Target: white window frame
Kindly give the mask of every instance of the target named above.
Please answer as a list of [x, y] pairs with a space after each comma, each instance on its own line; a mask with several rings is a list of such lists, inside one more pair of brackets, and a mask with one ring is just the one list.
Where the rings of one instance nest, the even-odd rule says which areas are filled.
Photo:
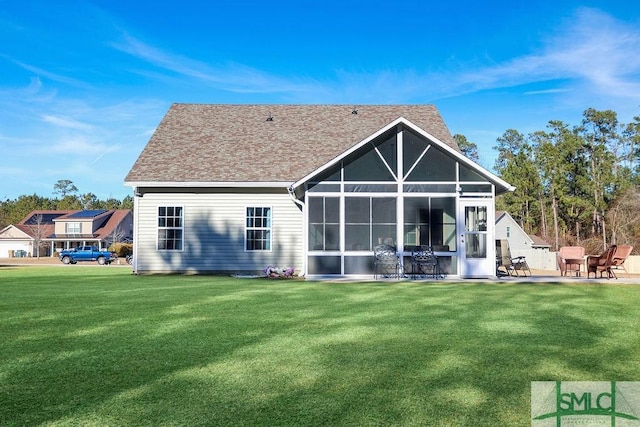
[[65, 223], [65, 234], [72, 235], [78, 235], [82, 234], [82, 223], [80, 222], [69, 222]]
[[[244, 216], [245, 218], [244, 225], [245, 223], [244, 238], [244, 252], [271, 252], [273, 247], [273, 210], [272, 206], [263, 206], [253, 205], [251, 206], [245, 206]], [[267, 241], [268, 249], [249, 249], [248, 246], [249, 240], [248, 235], [250, 231], [264, 231], [268, 232], [268, 239], [261, 239], [261, 241]], [[267, 219], [268, 224], [265, 226], [249, 226], [249, 218], [256, 219], [256, 218]], [[268, 217], [264, 215], [264, 210], [262, 215], [256, 216], [254, 210], [254, 215], [250, 218], [249, 213], [249, 209], [268, 209], [269, 211]]]
[[[161, 206], [158, 206], [157, 211], [156, 221], [157, 226], [156, 237], [156, 250], [164, 252], [182, 252], [184, 249], [184, 231], [185, 211], [183, 206], [170, 206], [165, 205]], [[180, 249], [172, 248], [162, 248], [160, 244], [161, 241], [160, 236], [160, 230], [180, 230]], [[161, 216], [159, 211], [164, 208], [165, 209], [180, 209], [180, 215], [181, 216], [177, 217], [174, 210], [174, 215], [170, 216], [165, 214], [163, 218], [180, 218], [180, 226], [163, 226], [159, 225]], [[175, 241], [179, 241], [176, 239], [170, 239]], [[165, 239], [167, 242], [169, 239]]]

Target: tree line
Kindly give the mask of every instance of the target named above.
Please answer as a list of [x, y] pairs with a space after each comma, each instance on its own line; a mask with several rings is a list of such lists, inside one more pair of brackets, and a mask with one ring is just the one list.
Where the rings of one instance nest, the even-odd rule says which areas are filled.
[[[630, 244], [640, 250], [640, 116], [634, 116], [632, 123], [620, 123], [614, 111], [589, 108], [583, 113], [581, 123], [574, 125], [555, 120], [549, 121], [545, 129], [525, 135], [511, 128], [499, 137], [494, 148], [498, 153], [494, 167], [496, 173], [517, 189], [498, 198], [495, 209], [508, 211], [527, 233], [538, 235], [551, 244], [553, 251], [564, 245], [583, 245], [589, 253], [598, 253], [613, 244]], [[473, 152], [474, 144], [468, 143], [468, 150]]]
[[13, 200], [9, 199], [0, 202], [0, 229], [12, 224], [17, 224], [22, 220], [31, 212], [35, 210], [84, 210], [103, 209], [107, 210], [116, 209], [133, 209], [134, 200], [132, 196], [127, 196], [120, 200], [114, 198], [110, 198], [103, 200], [98, 199], [96, 195], [92, 193], [80, 194], [76, 186], [69, 180], [59, 180], [54, 184], [53, 189], [54, 197], [43, 197], [35, 194], [31, 195], [23, 195]]

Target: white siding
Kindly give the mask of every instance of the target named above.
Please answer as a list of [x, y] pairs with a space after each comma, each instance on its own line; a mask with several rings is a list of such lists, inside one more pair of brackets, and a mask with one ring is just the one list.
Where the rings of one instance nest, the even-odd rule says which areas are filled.
[[[527, 251], [531, 249], [531, 239], [513, 219], [513, 218], [507, 215], [503, 215], [496, 224], [496, 239], [507, 239], [513, 256], [518, 256], [516, 253], [520, 251]], [[509, 229], [509, 235], [507, 235], [507, 226]]]
[[0, 241], [0, 258], [9, 258], [11, 252], [15, 253], [15, 251], [20, 250], [25, 250], [28, 254], [32, 254], [32, 241], [20, 241], [16, 240], [14, 241]]
[[[506, 214], [500, 217], [496, 224], [496, 239], [507, 239], [508, 241], [512, 257], [524, 256], [530, 268], [545, 270], [555, 270], [555, 258], [549, 255], [549, 249], [545, 247], [532, 247], [533, 241], [510, 215]], [[509, 227], [509, 233], [507, 233], [507, 227]]]
[[[139, 273], [152, 272], [259, 272], [269, 265], [280, 267], [294, 266], [297, 272], [301, 272], [303, 268], [302, 224], [303, 220], [301, 211], [288, 194], [267, 194], [263, 193], [243, 194], [224, 193], [210, 194], [178, 193], [146, 193], [143, 197], [138, 199], [137, 212], [139, 224], [135, 238], [136, 252], [136, 268]], [[272, 208], [272, 247], [270, 251], [245, 252], [245, 241], [244, 237], [246, 208], [250, 206]], [[182, 251], [158, 251], [156, 247], [157, 243], [157, 220], [159, 206], [183, 206], [184, 246]]]

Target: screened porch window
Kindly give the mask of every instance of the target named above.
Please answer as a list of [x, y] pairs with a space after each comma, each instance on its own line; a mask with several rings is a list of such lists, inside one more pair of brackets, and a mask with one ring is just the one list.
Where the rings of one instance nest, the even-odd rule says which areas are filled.
[[417, 197], [404, 199], [404, 241], [405, 247], [418, 246], [430, 246], [436, 251], [456, 251], [456, 221], [455, 198]]
[[314, 197], [309, 199], [308, 205], [309, 213], [308, 250], [330, 251], [340, 249], [340, 233], [339, 229], [340, 201], [339, 197]]
[[396, 236], [396, 198], [352, 197], [345, 197], [345, 239], [347, 251], [364, 250], [373, 250], [374, 245], [383, 244], [395, 245], [397, 241]]

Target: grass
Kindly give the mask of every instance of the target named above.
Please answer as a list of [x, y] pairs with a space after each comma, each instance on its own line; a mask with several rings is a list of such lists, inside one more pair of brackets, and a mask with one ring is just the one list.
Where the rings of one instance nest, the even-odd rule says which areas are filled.
[[637, 285], [601, 284], [430, 283], [412, 282], [333, 283], [203, 276], [132, 276], [127, 268], [75, 266], [59, 267], [0, 268], [0, 425], [94, 426], [221, 425], [421, 425], [530, 426], [530, 382], [536, 380], [640, 380], [640, 289]]

